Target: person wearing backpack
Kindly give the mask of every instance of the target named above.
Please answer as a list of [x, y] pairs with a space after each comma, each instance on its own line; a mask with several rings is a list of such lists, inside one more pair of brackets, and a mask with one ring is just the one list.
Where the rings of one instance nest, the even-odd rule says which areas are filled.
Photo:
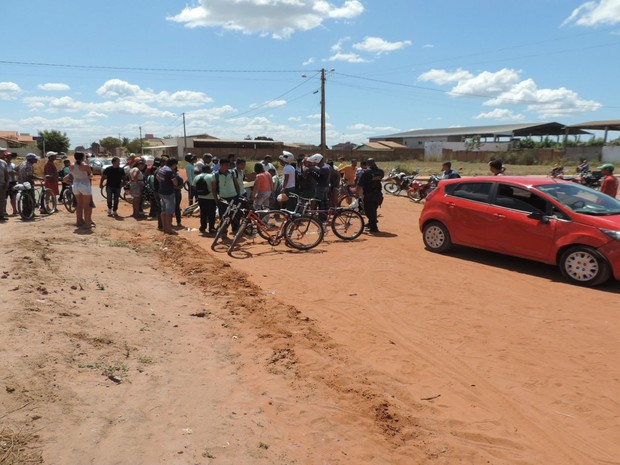
[[216, 204], [213, 192], [213, 188], [215, 181], [215, 176], [212, 172], [212, 167], [206, 164], [201, 167], [196, 166], [194, 181], [194, 187], [198, 200], [200, 211], [200, 225], [199, 232], [203, 234], [214, 234], [216, 231], [215, 225], [216, 213]]
[[[220, 216], [223, 216], [227, 208], [227, 203], [233, 201], [236, 197], [240, 196], [241, 192], [235, 172], [229, 167], [229, 163], [227, 159], [222, 159], [219, 164], [219, 171], [214, 174], [215, 180], [212, 190]], [[232, 229], [234, 235], [239, 227], [239, 218], [232, 218]], [[226, 203], [218, 201], [222, 199], [226, 201]], [[226, 235], [227, 231], [222, 233]]]
[[384, 171], [378, 168], [374, 159], [370, 158], [367, 161], [368, 169], [365, 169], [361, 174], [357, 183], [357, 196], [363, 199], [364, 210], [368, 220], [367, 228], [369, 233], [378, 233], [377, 209], [381, 205], [383, 198], [381, 181], [384, 176]]

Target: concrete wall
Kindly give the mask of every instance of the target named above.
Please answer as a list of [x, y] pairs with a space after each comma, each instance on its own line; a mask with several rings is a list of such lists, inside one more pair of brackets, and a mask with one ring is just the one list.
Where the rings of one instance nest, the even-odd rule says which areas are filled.
[[[463, 142], [438, 142], [426, 142], [424, 145], [424, 156], [425, 160], [436, 160], [442, 158], [444, 150], [449, 150], [455, 152], [462, 152], [467, 151], [467, 144]], [[472, 152], [490, 152], [497, 153], [506, 152], [512, 148], [512, 143], [507, 143], [483, 142], [480, 146], [479, 150], [468, 150]], [[486, 159], [486, 154], [483, 154], [479, 156]]]
[[620, 146], [604, 146], [602, 152], [602, 161], [609, 163], [620, 163]]
[[603, 147], [599, 146], [579, 146], [577, 147], [566, 147], [565, 154], [566, 159], [575, 161], [584, 159], [598, 161], [601, 159], [601, 154]]

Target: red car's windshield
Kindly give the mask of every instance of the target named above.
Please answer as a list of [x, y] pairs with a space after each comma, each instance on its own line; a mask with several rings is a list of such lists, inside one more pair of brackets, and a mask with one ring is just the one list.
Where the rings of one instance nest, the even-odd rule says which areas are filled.
[[583, 214], [598, 216], [620, 215], [620, 202], [612, 197], [594, 190], [577, 184], [570, 183], [552, 183], [554, 184], [540, 185], [536, 186], [535, 188], [552, 197], [572, 211]]

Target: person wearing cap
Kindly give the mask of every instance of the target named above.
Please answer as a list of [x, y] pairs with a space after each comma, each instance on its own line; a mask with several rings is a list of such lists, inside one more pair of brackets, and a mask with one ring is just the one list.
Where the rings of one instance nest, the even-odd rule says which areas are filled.
[[43, 180], [43, 178], [39, 177], [34, 174], [34, 166], [39, 158], [38, 156], [32, 153], [28, 153], [24, 162], [21, 163], [18, 168], [18, 182], [21, 183], [28, 182], [34, 186], [34, 180]]
[[46, 155], [48, 160], [44, 166], [44, 171], [45, 187], [52, 190], [52, 191], [57, 198], [59, 195], [59, 179], [58, 170], [55, 164], [55, 160], [57, 159], [58, 152], [49, 151]]
[[10, 153], [4, 148], [0, 148], [0, 221], [6, 221], [8, 218], [6, 214], [6, 198], [8, 190], [9, 182], [9, 167], [7, 162], [4, 158]]
[[374, 159], [370, 158], [367, 161], [368, 168], [363, 171], [359, 178], [357, 185], [357, 196], [363, 200], [364, 210], [368, 220], [367, 228], [370, 233], [375, 233], [379, 232], [378, 228], [377, 211], [383, 200], [381, 180], [384, 178], [384, 171], [378, 168]]
[[616, 199], [618, 192], [619, 180], [615, 177], [613, 173], [614, 169], [614, 164], [608, 163], [598, 167], [604, 177], [603, 180], [600, 191]]
[[296, 185], [296, 172], [295, 167], [291, 164], [295, 161], [295, 157], [291, 152], [283, 151], [279, 158], [280, 161], [283, 167], [282, 181], [280, 189], [280, 193], [285, 194], [288, 198], [284, 206], [285, 209], [293, 211], [296, 208], [297, 200], [289, 194], [295, 193]]

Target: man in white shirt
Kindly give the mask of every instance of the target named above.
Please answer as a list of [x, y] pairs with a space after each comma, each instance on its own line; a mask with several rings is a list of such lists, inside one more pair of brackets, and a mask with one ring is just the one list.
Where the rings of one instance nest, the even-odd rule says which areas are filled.
[[283, 178], [281, 192], [287, 195], [288, 199], [283, 207], [288, 210], [294, 210], [296, 205], [296, 199], [289, 194], [295, 193], [296, 181], [296, 171], [292, 163], [296, 160], [293, 154], [284, 150], [279, 159], [283, 167]]

